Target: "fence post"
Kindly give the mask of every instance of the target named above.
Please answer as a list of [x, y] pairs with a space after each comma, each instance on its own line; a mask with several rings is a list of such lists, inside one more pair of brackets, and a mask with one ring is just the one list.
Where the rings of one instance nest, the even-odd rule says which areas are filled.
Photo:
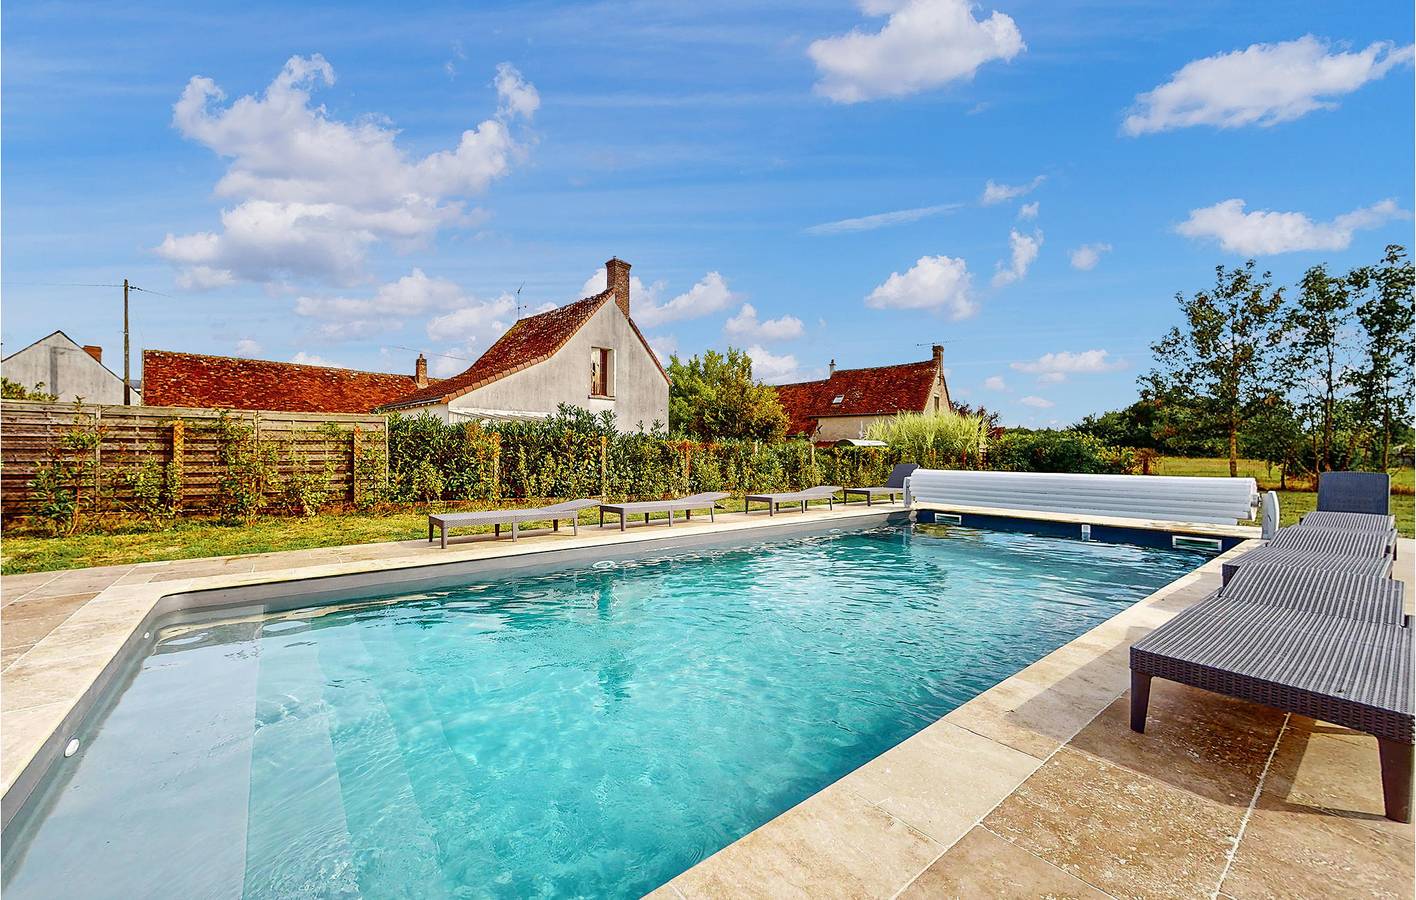
[[359, 486], [358, 466], [361, 453], [362, 433], [360, 426], [356, 424], [351, 429], [351, 454], [349, 476], [349, 496], [351, 505], [357, 506]]
[[[185, 445], [185, 428], [183, 420], [177, 419], [170, 424], [170, 439], [169, 472], [182, 473], [184, 466], [183, 460]], [[182, 498], [181, 496], [186, 479], [179, 477], [176, 481], [176, 490], [175, 495], [169, 499], [174, 509], [180, 509]]]

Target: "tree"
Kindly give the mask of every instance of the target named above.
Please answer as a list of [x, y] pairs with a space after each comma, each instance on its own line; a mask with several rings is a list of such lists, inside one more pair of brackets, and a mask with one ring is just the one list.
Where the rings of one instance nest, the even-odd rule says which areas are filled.
[[671, 433], [701, 440], [750, 439], [769, 441], [781, 440], [785, 435], [789, 420], [772, 387], [753, 381], [751, 359], [745, 351], [729, 348], [725, 354], [710, 350], [683, 363], [676, 354], [671, 357], [668, 369], [671, 384], [669, 410]]
[[1185, 320], [1185, 330], [1175, 326], [1153, 348], [1157, 366], [1141, 380], [1159, 395], [1181, 394], [1196, 397], [1206, 414], [1227, 433], [1230, 476], [1237, 476], [1239, 432], [1249, 410], [1274, 397], [1274, 352], [1284, 333], [1280, 313], [1283, 304], [1282, 289], [1272, 287], [1268, 271], [1256, 277], [1253, 259], [1240, 268], [1216, 267], [1216, 284], [1212, 291], [1200, 291], [1188, 299], [1178, 292], [1176, 298]]
[[1416, 350], [1413, 346], [1413, 267], [1404, 247], [1388, 244], [1382, 263], [1356, 270], [1349, 276], [1353, 290], [1366, 297], [1354, 310], [1363, 334], [1360, 360], [1349, 374], [1349, 382], [1355, 390], [1357, 418], [1377, 439], [1373, 455], [1383, 469], [1388, 466], [1393, 434], [1396, 426], [1405, 426], [1410, 420]]
[[1333, 443], [1339, 390], [1344, 386], [1342, 350], [1343, 331], [1351, 316], [1350, 279], [1330, 276], [1322, 264], [1309, 269], [1302, 278], [1297, 297], [1286, 317], [1285, 326], [1290, 334], [1283, 369], [1291, 378], [1291, 383], [1303, 396], [1315, 419], [1315, 465], [1318, 471], [1330, 471], [1333, 467]]
[[31, 389], [20, 383], [12, 381], [7, 378], [0, 377], [0, 398], [7, 399], [44, 401], [52, 402], [58, 399], [56, 395], [43, 391], [44, 384], [40, 383]]

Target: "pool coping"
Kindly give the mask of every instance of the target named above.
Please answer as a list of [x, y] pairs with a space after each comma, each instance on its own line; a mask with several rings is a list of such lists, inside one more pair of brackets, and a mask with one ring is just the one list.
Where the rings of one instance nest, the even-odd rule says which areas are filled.
[[[585, 536], [528, 534], [522, 542], [472, 540], [443, 549], [418, 541], [396, 543], [410, 552], [401, 556], [318, 564], [282, 570], [230, 573], [133, 584], [113, 584], [91, 598], [4, 671], [0, 696], [0, 777], [3, 781], [3, 827], [7, 827], [51, 767], [62, 758], [64, 746], [110, 691], [122, 685], [128, 663], [150, 642], [154, 622], [178, 611], [255, 602], [277, 594], [294, 582], [321, 581], [325, 591], [349, 591], [349, 580], [358, 577], [360, 589], [405, 580], [411, 570], [429, 570], [422, 580], [465, 576], [511, 566], [531, 566], [641, 548], [664, 552], [724, 540], [754, 532], [773, 537], [824, 530], [837, 525], [856, 526], [913, 516], [914, 510], [898, 505], [855, 506], [774, 516], [740, 514], [720, 516], [716, 524], [698, 521], [665, 528], [658, 523], [626, 530], [588, 528]], [[1180, 531], [1213, 526], [1118, 520], [1131, 528]], [[1017, 518], [1017, 510], [972, 508], [981, 513]], [[1247, 535], [1256, 529], [1233, 525], [1231, 536]], [[306, 592], [299, 606], [311, 605]], [[1066, 521], [1061, 515], [1045, 520]]]

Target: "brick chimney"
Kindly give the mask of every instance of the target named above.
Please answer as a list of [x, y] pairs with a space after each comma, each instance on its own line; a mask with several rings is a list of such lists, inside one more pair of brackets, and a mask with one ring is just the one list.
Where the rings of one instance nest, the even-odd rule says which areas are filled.
[[933, 361], [937, 367], [942, 368], [944, 349], [942, 345], [936, 345], [938, 344], [932, 346]]
[[102, 362], [102, 346], [88, 345], [83, 346], [83, 350], [95, 360], [100, 363]]
[[429, 383], [426, 357], [420, 353], [415, 364], [415, 381], [416, 387], [421, 388], [426, 387]]
[[606, 262], [607, 278], [607, 285], [613, 292], [616, 303], [627, 318], [630, 316], [630, 264], [617, 258], [612, 258]]

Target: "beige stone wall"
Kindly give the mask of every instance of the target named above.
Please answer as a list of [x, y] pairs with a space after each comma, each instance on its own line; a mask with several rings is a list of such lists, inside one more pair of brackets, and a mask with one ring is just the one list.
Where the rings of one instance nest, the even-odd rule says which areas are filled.
[[[656, 421], [667, 427], [668, 407], [668, 384], [648, 350], [634, 333], [629, 323], [615, 303], [605, 303], [553, 358], [508, 376], [451, 401], [451, 411], [485, 409], [518, 413], [549, 414], [562, 402], [598, 412], [612, 411], [621, 430], [647, 429]], [[612, 398], [598, 398], [590, 396], [592, 348], [612, 349]]]

